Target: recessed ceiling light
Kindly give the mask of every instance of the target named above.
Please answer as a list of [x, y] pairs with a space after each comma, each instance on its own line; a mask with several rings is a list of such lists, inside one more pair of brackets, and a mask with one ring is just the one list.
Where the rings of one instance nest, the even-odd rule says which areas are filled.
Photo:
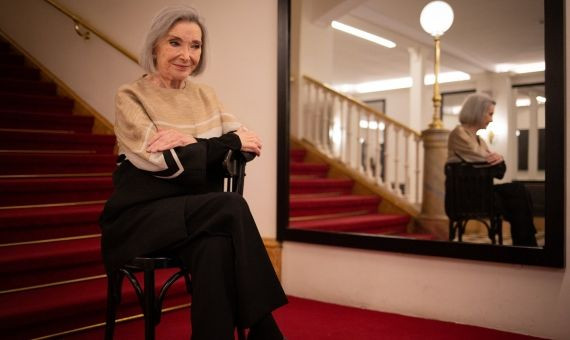
[[393, 48], [397, 45], [394, 42], [389, 40], [373, 34], [359, 29], [336, 21], [331, 21], [331, 25], [333, 28], [344, 32], [358, 37], [375, 43], [388, 48]]

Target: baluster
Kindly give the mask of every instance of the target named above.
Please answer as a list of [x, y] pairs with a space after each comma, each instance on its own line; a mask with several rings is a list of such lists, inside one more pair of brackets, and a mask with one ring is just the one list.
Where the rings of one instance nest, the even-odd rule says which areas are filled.
[[401, 192], [399, 184], [399, 172], [400, 154], [399, 152], [400, 148], [400, 143], [399, 139], [401, 129], [400, 128], [400, 127], [395, 126], [395, 134], [394, 141], [395, 139], [394, 164], [394, 191], [397, 195], [401, 195]]
[[346, 135], [346, 127], [345, 122], [346, 114], [345, 110], [346, 102], [344, 99], [340, 98], [338, 101], [339, 113], [339, 133], [340, 137], [339, 146], [339, 155], [338, 157], [341, 162], [346, 165], [347, 164], [346, 157], [346, 142], [347, 144]]
[[318, 149], [322, 150], [321, 144], [320, 133], [319, 135], [320, 127], [319, 123], [320, 124], [322, 113], [322, 102], [323, 92], [321, 89], [317, 89], [316, 111], [315, 109], [316, 114], [314, 118], [313, 132], [314, 140], [314, 144]]
[[420, 156], [420, 149], [421, 137], [417, 135], [415, 135], [416, 151], [416, 167], [415, 176], [416, 176], [415, 180], [416, 186], [415, 199], [415, 203], [420, 203], [420, 199], [421, 195], [420, 191], [422, 187], [421, 179], [422, 179], [421, 175]]
[[371, 151], [374, 146], [372, 142], [371, 133], [371, 115], [367, 110], [366, 112], [366, 118], [367, 124], [365, 138], [366, 147], [365, 150], [364, 169], [367, 176], [373, 178], [372, 171], [370, 164], [370, 159]]
[[358, 168], [358, 164], [355, 160], [358, 154], [358, 131], [359, 127], [358, 122], [358, 117], [353, 104], [349, 102], [347, 110], [347, 144], [348, 162], [351, 168], [356, 169]]
[[376, 171], [375, 178], [375, 182], [381, 185], [383, 184], [383, 180], [381, 175], [382, 173], [382, 166], [381, 162], [382, 154], [382, 147], [384, 127], [385, 125], [383, 120], [377, 119], [376, 136], [376, 150], [375, 154], [376, 158], [375, 167]]
[[391, 154], [390, 149], [391, 145], [391, 141], [390, 141], [392, 133], [391, 132], [393, 129], [393, 124], [387, 121], [386, 123], [384, 137], [384, 184], [387, 189], [391, 191], [392, 190], [391, 183], [391, 163], [390, 165], [391, 158]]
[[404, 190], [403, 195], [409, 203], [410, 199], [410, 189], [411, 191], [410, 182], [410, 178], [409, 171], [410, 173], [409, 151], [409, 144], [410, 134], [408, 131], [404, 131], [404, 149], [405, 147], [404, 156]]

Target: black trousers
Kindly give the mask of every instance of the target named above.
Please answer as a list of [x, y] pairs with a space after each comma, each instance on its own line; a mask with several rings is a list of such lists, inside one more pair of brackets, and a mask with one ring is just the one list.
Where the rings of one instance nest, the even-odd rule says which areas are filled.
[[499, 210], [503, 213], [503, 217], [511, 224], [511, 232], [513, 245], [528, 246], [537, 246], [537, 242], [535, 236], [536, 230], [533, 222], [532, 207], [532, 202], [530, 194], [524, 185], [520, 183], [507, 183], [494, 186], [496, 199]]
[[189, 267], [193, 285], [191, 314], [192, 322], [192, 340], [225, 340], [234, 338], [234, 327], [249, 328], [277, 308], [288, 302], [276, 275], [247, 204], [241, 195], [230, 193], [210, 193], [202, 195], [188, 196], [185, 212], [185, 216], [188, 233], [188, 238], [170, 247], [168, 251], [177, 255]]

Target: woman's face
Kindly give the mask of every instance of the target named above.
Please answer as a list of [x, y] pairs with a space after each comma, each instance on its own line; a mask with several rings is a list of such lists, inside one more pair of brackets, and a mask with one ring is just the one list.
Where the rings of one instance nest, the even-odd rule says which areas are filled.
[[488, 125], [490, 123], [493, 121], [494, 110], [495, 106], [494, 104], [490, 104], [485, 113], [483, 116], [480, 129], [485, 129]]
[[202, 33], [199, 25], [193, 22], [184, 21], [180, 21], [171, 28], [166, 35], [159, 40], [155, 48], [157, 73], [161, 79], [167, 82], [180, 82], [187, 78], [196, 68], [200, 60], [202, 49]]

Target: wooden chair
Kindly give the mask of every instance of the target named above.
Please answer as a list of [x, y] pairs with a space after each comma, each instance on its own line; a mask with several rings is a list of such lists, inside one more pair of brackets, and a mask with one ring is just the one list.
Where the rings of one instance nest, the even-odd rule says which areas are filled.
[[[178, 279], [184, 278], [188, 294], [192, 293], [191, 280], [188, 269], [177, 258], [164, 256], [156, 257], [142, 256], [135, 258], [116, 271], [107, 274], [108, 279], [105, 339], [109, 340], [113, 338], [116, 315], [116, 310], [120, 303], [123, 278], [127, 278], [133, 287], [144, 315], [145, 329], [145, 340], [151, 340], [155, 338], [155, 328], [161, 320], [162, 304], [168, 290]], [[224, 166], [226, 170], [225, 190], [243, 194], [245, 171], [245, 163], [256, 156], [249, 153], [235, 153], [230, 150], [224, 160]], [[161, 286], [157, 296], [155, 290], [155, 269], [171, 269], [173, 268], [179, 269]], [[144, 288], [140, 284], [134, 273], [143, 272]], [[238, 340], [245, 340], [245, 333], [244, 329], [237, 329]]]
[[478, 220], [486, 226], [489, 237], [493, 244], [503, 244], [502, 231], [502, 220], [501, 213], [497, 208], [495, 204], [495, 196], [493, 186], [493, 178], [497, 176], [497, 169], [490, 167], [485, 167], [486, 163], [473, 163], [461, 162], [459, 163], [447, 163], [445, 167], [445, 173], [446, 177], [445, 186], [445, 211], [449, 218], [449, 240], [454, 241], [457, 232], [458, 241], [462, 243], [462, 239], [467, 223], [471, 220]]

